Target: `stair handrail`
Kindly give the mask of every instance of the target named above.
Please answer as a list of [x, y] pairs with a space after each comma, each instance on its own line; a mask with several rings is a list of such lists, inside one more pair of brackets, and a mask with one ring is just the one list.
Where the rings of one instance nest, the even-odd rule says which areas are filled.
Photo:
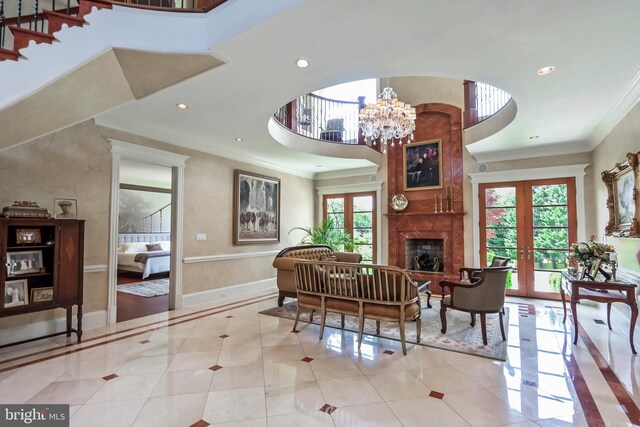
[[464, 122], [464, 129], [471, 127], [497, 114], [508, 104], [511, 99], [511, 95], [503, 90], [482, 82], [464, 81], [464, 89], [465, 107], [463, 120]]
[[359, 125], [359, 110], [365, 107], [364, 97], [358, 97], [358, 101], [347, 101], [328, 98], [313, 93], [309, 93], [299, 97], [278, 109], [274, 114], [274, 119], [283, 126], [300, 135], [319, 140], [336, 143], [365, 145], [365, 140]]

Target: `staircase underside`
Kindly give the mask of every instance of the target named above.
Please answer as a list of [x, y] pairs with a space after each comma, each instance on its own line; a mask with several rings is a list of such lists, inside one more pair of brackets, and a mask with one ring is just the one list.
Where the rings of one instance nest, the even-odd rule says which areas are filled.
[[157, 91], [203, 72], [220, 66], [224, 63], [211, 55], [158, 53], [124, 49], [111, 49], [96, 58], [48, 85], [26, 98], [4, 109], [0, 115], [0, 150], [5, 149], [92, 118], [127, 102], [147, 96]]

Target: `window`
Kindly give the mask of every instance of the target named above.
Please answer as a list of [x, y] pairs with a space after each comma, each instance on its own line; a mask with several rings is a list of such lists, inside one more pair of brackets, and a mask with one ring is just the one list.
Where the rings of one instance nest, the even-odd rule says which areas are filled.
[[344, 229], [355, 239], [354, 251], [361, 254], [364, 262], [376, 263], [376, 227], [377, 227], [375, 214], [376, 206], [376, 199], [374, 191], [373, 192], [357, 193], [325, 195], [323, 201], [323, 214], [325, 218], [332, 219], [336, 228]]

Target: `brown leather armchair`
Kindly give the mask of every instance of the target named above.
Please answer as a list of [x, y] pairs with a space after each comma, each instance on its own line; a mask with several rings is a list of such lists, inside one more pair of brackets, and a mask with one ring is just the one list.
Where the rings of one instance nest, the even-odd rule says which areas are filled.
[[294, 276], [294, 264], [296, 260], [332, 261], [354, 263], [360, 263], [362, 260], [362, 255], [357, 253], [349, 252], [334, 252], [328, 245], [304, 245], [285, 248], [276, 255], [272, 266], [277, 269], [277, 284], [279, 291], [278, 305], [282, 307], [285, 297], [297, 298], [297, 294]]
[[479, 281], [469, 284], [453, 282], [442, 280], [440, 284], [442, 291], [441, 311], [442, 333], [445, 334], [447, 329], [446, 310], [453, 309], [471, 313], [471, 327], [475, 326], [476, 314], [480, 313], [483, 343], [487, 346], [486, 313], [498, 313], [503, 341], [506, 340], [503, 319], [503, 313], [502, 309], [505, 301], [507, 275], [511, 267], [501, 267], [488, 267], [481, 270]]

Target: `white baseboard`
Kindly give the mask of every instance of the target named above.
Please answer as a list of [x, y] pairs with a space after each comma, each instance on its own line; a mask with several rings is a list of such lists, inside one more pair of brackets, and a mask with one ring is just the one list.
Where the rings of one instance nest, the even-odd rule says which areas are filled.
[[184, 294], [182, 297], [182, 306], [185, 307], [195, 306], [201, 304], [215, 302], [221, 299], [226, 298], [240, 296], [261, 291], [269, 290], [273, 289], [274, 291], [277, 289], [276, 278], [272, 278], [246, 283], [220, 288], [188, 294]]
[[[66, 327], [66, 317], [59, 317], [52, 320], [42, 321], [8, 329], [0, 330], [0, 345], [2, 345], [51, 334], [65, 331]], [[92, 329], [106, 325], [107, 317], [106, 309], [83, 314], [83, 330], [87, 330]], [[77, 325], [77, 318], [74, 313], [72, 322], [74, 329]]]

